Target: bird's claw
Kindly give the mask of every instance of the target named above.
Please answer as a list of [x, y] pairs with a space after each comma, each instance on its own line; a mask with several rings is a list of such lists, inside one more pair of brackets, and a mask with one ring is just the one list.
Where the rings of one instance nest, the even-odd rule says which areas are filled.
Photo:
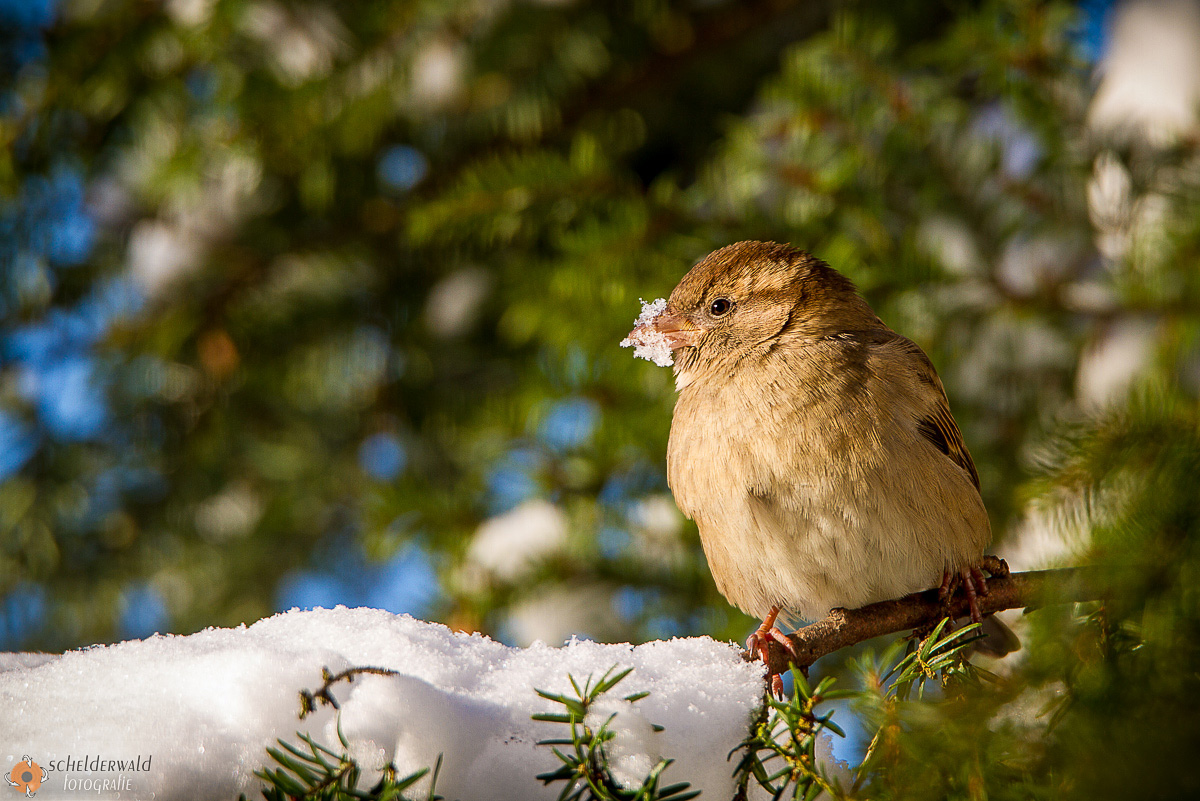
[[794, 663], [798, 655], [792, 642], [779, 628], [773, 624], [779, 610], [774, 608], [757, 630], [750, 635], [746, 642], [746, 648], [750, 653], [755, 655], [768, 666], [768, 674], [771, 681], [771, 691], [777, 697], [783, 697], [783, 681], [780, 673], [770, 673], [770, 643], [773, 641], [783, 647]]
[[994, 578], [1001, 578], [1009, 575], [1009, 568], [1005, 561], [992, 555], [984, 555], [977, 564], [961, 569], [955, 573], [948, 570], [944, 571], [943, 578], [938, 590], [939, 601], [948, 608], [955, 584], [961, 582], [966, 595], [972, 623], [981, 623], [983, 618], [978, 598], [987, 596], [989, 591], [984, 570]]
[[770, 642], [774, 641], [784, 648], [794, 660], [797, 656], [795, 648], [791, 641], [779, 628], [772, 625], [768, 627], [764, 624], [748, 637], [746, 644], [747, 650], [755, 654], [765, 663], [770, 663], [769, 652]]

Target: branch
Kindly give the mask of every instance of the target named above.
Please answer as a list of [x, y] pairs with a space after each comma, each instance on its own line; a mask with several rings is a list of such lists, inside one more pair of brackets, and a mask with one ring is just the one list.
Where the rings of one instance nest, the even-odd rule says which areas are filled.
[[[845, 647], [879, 636], [933, 625], [948, 614], [955, 619], [969, 615], [966, 597], [959, 594], [954, 595], [948, 607], [939, 601], [937, 589], [931, 589], [894, 600], [880, 602], [857, 609], [834, 609], [823, 619], [793, 632], [790, 637], [797, 654], [796, 666], [804, 670], [821, 657]], [[1079, 567], [1018, 573], [987, 579], [988, 595], [978, 597], [980, 610], [984, 614], [1014, 608], [1034, 608], [1048, 604], [1098, 600], [1105, 597], [1106, 591], [1099, 568]], [[785, 651], [778, 643], [771, 642], [769, 667], [773, 673], [786, 671], [789, 660]]]

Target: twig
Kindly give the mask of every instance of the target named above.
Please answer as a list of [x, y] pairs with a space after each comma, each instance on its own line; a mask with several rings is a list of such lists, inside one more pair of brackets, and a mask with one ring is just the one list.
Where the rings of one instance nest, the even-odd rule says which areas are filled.
[[[966, 598], [958, 594], [951, 599], [948, 607], [939, 600], [936, 588], [893, 600], [880, 602], [854, 610], [834, 609], [823, 619], [794, 632], [789, 636], [797, 653], [796, 666], [805, 669], [821, 657], [840, 649], [879, 636], [933, 625], [948, 614], [955, 619], [969, 614]], [[1105, 597], [1106, 591], [1098, 568], [1081, 567], [1018, 573], [987, 579], [988, 595], [979, 597], [980, 612], [987, 613], [1016, 608], [1032, 608], [1047, 604], [1097, 600]], [[771, 642], [769, 665], [773, 673], [787, 671], [789, 659], [779, 643]]]
[[334, 675], [327, 667], [322, 667], [323, 681], [322, 686], [314, 691], [300, 690], [301, 708], [300, 718], [304, 719], [308, 714], [314, 712], [318, 703], [329, 705], [336, 709], [341, 709], [331, 691], [334, 684], [343, 681], [352, 682], [357, 675], [368, 674], [387, 676], [393, 676], [400, 675], [399, 671], [383, 668], [367, 666], [349, 668]]

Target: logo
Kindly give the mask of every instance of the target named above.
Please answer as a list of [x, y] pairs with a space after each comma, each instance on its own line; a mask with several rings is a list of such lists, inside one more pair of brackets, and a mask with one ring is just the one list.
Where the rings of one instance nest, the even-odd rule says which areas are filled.
[[[95, 754], [78, 757], [71, 755], [62, 756], [56, 755], [43, 760], [43, 764], [39, 764], [26, 755], [3, 777], [6, 783], [27, 797], [33, 797], [38, 790], [50, 787], [58, 788], [61, 779], [61, 789], [68, 792], [82, 791], [88, 793], [120, 793], [133, 792], [137, 773], [148, 773], [151, 769], [152, 755], [117, 759]], [[4, 798], [14, 797], [6, 794]]]
[[11, 786], [22, 792], [28, 797], [33, 797], [47, 777], [47, 772], [27, 755], [24, 755], [21, 762], [16, 763], [8, 774], [4, 774], [5, 781]]

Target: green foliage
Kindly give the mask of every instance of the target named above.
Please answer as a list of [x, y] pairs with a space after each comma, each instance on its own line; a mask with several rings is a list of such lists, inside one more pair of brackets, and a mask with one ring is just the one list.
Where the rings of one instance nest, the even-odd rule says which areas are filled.
[[813, 690], [801, 671], [793, 669], [794, 694], [786, 700], [777, 699], [770, 693], [766, 694], [762, 711], [753, 724], [747, 738], [737, 749], [744, 752], [735, 770], [741, 795], [745, 796], [751, 778], [775, 800], [786, 798], [808, 801], [824, 792], [828, 798], [846, 798], [846, 793], [818, 761], [817, 746], [822, 733], [830, 732], [844, 738], [845, 734], [831, 719], [833, 712], [818, 716], [814, 709], [820, 702], [853, 697], [853, 692], [831, 690], [836, 678], [824, 677]]
[[[1088, 88], [1064, 8], [1010, 0], [955, 14], [931, 8], [910, 16], [871, 2], [833, 14], [810, 4], [575, 3], [566, 8], [520, 3], [498, 9], [478, 0], [416, 6], [401, 2], [297, 9], [226, 0], [191, 15], [114, 1], [61, 19], [43, 66], [13, 81], [28, 116], [3, 123], [26, 142], [13, 173], [31, 180], [66, 159], [111, 202], [89, 261], [65, 273], [54, 292], [15, 295], [11, 324], [55, 318], [94, 287], [133, 268], [151, 303], [110, 330], [95, 349], [114, 424], [84, 443], [42, 439], [36, 458], [2, 486], [0, 593], [45, 586], [48, 618], [29, 642], [52, 648], [114, 638], [132, 584], [160, 595], [171, 631], [252, 621], [276, 609], [278, 588], [305, 571], [348, 584], [372, 563], [409, 556], [428, 564], [440, 583], [404, 608], [489, 633], [508, 631], [515, 611], [581, 584], [602, 596], [637, 598], [623, 612], [576, 623], [591, 634], [634, 640], [683, 632], [740, 638], [748, 621], [718, 598], [689, 529], [647, 530], [637, 511], [666, 492], [662, 463], [672, 397], [671, 376], [615, 348], [644, 298], [665, 294], [694, 258], [738, 238], [779, 238], [807, 247], [855, 278], [891, 325], [918, 340], [938, 364], [979, 469], [998, 532], [1015, 517], [1021, 454], [1069, 399], [1071, 375], [1089, 329], [1060, 299], [1093, 257], [1084, 198], [1089, 156], [1079, 139]], [[544, 570], [515, 582], [464, 565], [465, 544], [482, 520], [526, 497], [548, 498], [567, 515], [568, 540]], [[1063, 270], [1045, 274], [1046, 292], [1006, 284], [1023, 242], [1049, 241]], [[372, 474], [359, 455], [371, 437], [386, 437], [405, 454], [399, 470]], [[577, 438], [554, 439], [555, 414], [583, 402], [595, 417]], [[1035, 137], [1036, 156], [1014, 174], [1003, 131]], [[13, 389], [0, 395], [7, 411], [37, 424], [39, 409]], [[161, 285], [150, 271], [156, 253], [181, 266]], [[70, 116], [71, 126], [33, 126], [39, 114]], [[410, 171], [399, 185], [385, 168], [396, 157]]]
[[[978, 637], [976, 624], [948, 632], [949, 621], [944, 619], [920, 640], [899, 641], [888, 647], [878, 658], [868, 655], [856, 663], [853, 672], [864, 688], [856, 690], [833, 690], [837, 678], [825, 675], [813, 689], [804, 673], [793, 669], [793, 695], [781, 700], [767, 692], [762, 710], [753, 723], [747, 737], [734, 753], [742, 752], [735, 772], [742, 797], [747, 797], [751, 780], [774, 799], [810, 800], [822, 794], [828, 798], [874, 797], [862, 789], [862, 784], [877, 775], [878, 761], [897, 725], [898, 710], [914, 695], [924, 700], [926, 687], [931, 681], [939, 692], [959, 693], [977, 685], [981, 670], [964, 659], [964, 652]], [[834, 711], [816, 712], [818, 704], [843, 700], [857, 707], [874, 730], [861, 763], [853, 773], [846, 767], [841, 776], [831, 775], [832, 755], [830, 734], [845, 738], [843, 729], [832, 721]]]
[[[417, 801], [417, 796], [405, 793], [431, 771], [422, 769], [400, 779], [391, 767], [385, 769], [379, 781], [369, 789], [358, 789], [363, 770], [344, 750], [339, 753], [322, 746], [305, 733], [298, 731], [297, 736], [303, 745], [294, 745], [279, 739], [280, 748], [268, 748], [267, 753], [279, 767], [263, 769], [255, 774], [268, 785], [262, 794], [267, 801], [404, 801]], [[433, 794], [441, 759], [434, 767], [429, 790], [420, 801], [438, 801], [443, 797]], [[338, 734], [343, 750], [350, 747], [339, 729]]]
[[[7, 137], [20, 138], [9, 195], [62, 162], [95, 188], [101, 222], [89, 260], [68, 271], [26, 259], [45, 280], [12, 284], [6, 330], [57, 319], [103, 282], [132, 273], [150, 302], [89, 346], [112, 423], [82, 442], [41, 436], [36, 457], [0, 487], [0, 595], [46, 589], [46, 616], [27, 643], [56, 648], [125, 636], [119, 620], [132, 588], [145, 587], [162, 599], [166, 627], [179, 632], [252, 621], [278, 608], [280, 587], [314, 572], [344, 591], [377, 562], [413, 558], [437, 574], [438, 586], [394, 606], [490, 633], [511, 631], [513, 615], [573, 586], [637, 602], [574, 624], [592, 635], [635, 640], [675, 633], [741, 637], [748, 622], [716, 594], [689, 528], [647, 529], [638, 510], [666, 493], [662, 462], [673, 392], [669, 372], [637, 362], [616, 347], [644, 298], [665, 294], [694, 259], [737, 238], [776, 238], [807, 247], [854, 277], [889, 323], [919, 341], [938, 365], [979, 470], [998, 533], [1021, 513], [1015, 490], [1029, 474], [1020, 457], [1070, 402], [1077, 358], [1101, 322], [1081, 319], [1069, 293], [1095, 270], [1085, 195], [1092, 151], [1081, 134], [1089, 82], [1073, 47], [1067, 7], [1006, 0], [951, 14], [939, 6], [903, 14], [880, 2], [832, 12], [818, 4], [637, 2], [494, 5], [476, 0], [414, 6], [400, 1], [301, 8], [227, 0], [151, 12], [127, 0], [80, 8], [57, 22], [45, 60], [12, 76], [24, 116], [2, 118]], [[541, 570], [513, 581], [464, 564], [468, 540], [483, 520], [527, 497], [548, 498], [567, 516], [568, 540]], [[44, 412], [17, 389], [22, 368], [0, 370], [2, 408], [36, 428]], [[404, 453], [399, 466], [372, 473], [359, 453], [378, 436]], [[593, 416], [578, 436], [555, 439], [563, 409], [582, 402]], [[1036, 276], [1014, 284], [1014, 267], [1033, 259]], [[1140, 298], [1172, 283], [1149, 278], [1136, 284]]]
[[[537, 778], [547, 785], [559, 782], [565, 783], [559, 797], [560, 801], [687, 801], [698, 796], [700, 791], [691, 791], [687, 782], [674, 783], [663, 787], [659, 786], [661, 774], [674, 760], [663, 758], [655, 765], [637, 788], [629, 788], [614, 777], [605, 746], [617, 735], [609, 728], [617, 714], [615, 712], [596, 728], [587, 722], [589, 710], [600, 697], [611, 690], [631, 672], [632, 668], [614, 673], [615, 665], [594, 682], [590, 676], [581, 687], [571, 675], [569, 679], [575, 692], [574, 697], [537, 690], [538, 695], [563, 707], [564, 712], [540, 713], [532, 716], [534, 720], [563, 724], [569, 726], [569, 736], [539, 741], [539, 745], [549, 745], [562, 764], [556, 771], [540, 774]], [[646, 697], [650, 693], [644, 692], [624, 697], [631, 703]]]
[[[0, 640], [5, 648], [68, 648], [147, 632], [123, 621], [147, 592], [163, 604], [154, 626], [179, 632], [256, 620], [287, 602], [284, 589], [313, 574], [345, 602], [375, 603], [516, 640], [581, 632], [630, 642], [683, 633], [742, 639], [751, 622], [719, 598], [688, 525], [646, 513], [666, 499], [663, 459], [673, 394], [671, 375], [617, 349], [642, 299], [665, 295], [694, 260], [735, 239], [781, 239], [809, 249], [854, 278], [887, 323], [917, 341], [935, 362], [977, 466], [997, 541], [1022, 554], [1047, 533], [1063, 562], [1093, 562], [1110, 573], [1111, 599], [1101, 607], [1041, 608], [1026, 617], [1022, 654], [992, 677], [968, 671], [946, 645], [849, 664], [842, 654], [820, 668], [858, 690], [852, 707], [875, 741], [854, 793], [877, 798], [1190, 797], [1200, 790], [1187, 765], [1199, 748], [1200, 591], [1200, 414], [1200, 139], [1115, 136], [1088, 125], [1095, 67], [1080, 55], [1078, 3], [1002, 0], [973, 4], [672, 1], [279, 3], [267, 0], [63, 2], [56, 18], [0, 34], [0, 466], [0, 504]], [[511, 576], [480, 566], [469, 545], [481, 523], [531, 497], [549, 501], [565, 521], [561, 543]], [[365, 594], [405, 558], [429, 570], [424, 594]], [[99, 398], [107, 414], [84, 431], [63, 426], [61, 403]], [[144, 301], [98, 326], [96, 310], [128, 278]], [[94, 225], [86, 252], [63, 252], [82, 217]], [[555, 632], [525, 628], [572, 605], [581, 607]], [[363, 456], [378, 441], [402, 455], [380, 470]], [[800, 735], [824, 723], [794, 711], [780, 729]]]
[[1200, 696], [1200, 680], [1194, 668], [1200, 661], [1200, 609], [1195, 576], [1200, 565], [1200, 507], [1195, 480], [1200, 473], [1200, 410], [1193, 401], [1159, 388], [1142, 392], [1127, 405], [1078, 424], [1054, 444], [1054, 468], [1043, 478], [1049, 488], [1088, 507], [1092, 535], [1090, 558], [1109, 566], [1113, 598], [1102, 607], [1083, 606], [1071, 614], [1045, 615], [1043, 649], [1030, 655], [1032, 680], [1059, 680], [1064, 690], [1044, 759], [1047, 769], [1071, 779], [1072, 796], [1188, 796], [1200, 791], [1200, 778], [1183, 767], [1200, 743], [1200, 724], [1190, 715], [1179, 713]]
[[927, 682], [936, 680], [942, 688], [953, 683], [959, 683], [976, 678], [980, 670], [964, 659], [964, 650], [977, 640], [980, 624], [971, 624], [955, 631], [949, 630], [951, 626], [949, 619], [943, 619], [921, 640], [894, 644], [880, 660], [885, 664], [892, 661], [897, 649], [904, 645], [908, 653], [896, 662], [880, 679], [880, 684], [886, 687], [885, 696], [903, 701], [908, 700], [915, 689], [917, 699], [923, 699]]

